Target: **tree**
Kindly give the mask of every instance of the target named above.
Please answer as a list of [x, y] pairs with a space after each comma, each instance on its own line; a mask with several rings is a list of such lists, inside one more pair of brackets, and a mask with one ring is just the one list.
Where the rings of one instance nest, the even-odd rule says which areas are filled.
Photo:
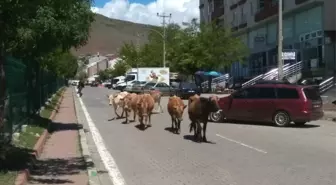
[[169, 53], [171, 60], [171, 67], [177, 71], [186, 74], [192, 74], [198, 70], [218, 70], [216, 69], [226, 66], [230, 66], [234, 62], [243, 61], [248, 52], [247, 48], [237, 37], [232, 37], [230, 31], [222, 27], [219, 27], [212, 23], [199, 25], [196, 20], [193, 20], [187, 28], [183, 29], [183, 32], [178, 34], [175, 38], [175, 44]]
[[114, 65], [112, 71], [111, 69], [111, 73], [112, 77], [121, 76], [125, 75], [126, 71], [130, 69], [131, 67], [128, 63], [122, 60], [117, 61]]
[[8, 0], [2, 0], [0, 3], [0, 24], [1, 30], [0, 36], [1, 48], [3, 52], [2, 56], [7, 53], [22, 59], [39, 61], [42, 66], [45, 66], [49, 64], [45, 59], [51, 55], [49, 54], [60, 48], [66, 52], [73, 47], [77, 48], [85, 44], [89, 36], [89, 28], [93, 19], [93, 14], [90, 9], [91, 4], [91, 0], [62, 0], [56, 1], [52, 0], [36, 1], [20, 0], [16, 1]]

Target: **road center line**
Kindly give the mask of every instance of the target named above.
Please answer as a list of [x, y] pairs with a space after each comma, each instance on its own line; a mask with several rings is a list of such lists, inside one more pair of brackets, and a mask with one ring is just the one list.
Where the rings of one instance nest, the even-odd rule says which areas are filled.
[[113, 185], [126, 185], [126, 182], [118, 168], [118, 167], [114, 159], [107, 149], [105, 144], [98, 129], [96, 128], [95, 124], [91, 118], [81, 98], [78, 98], [88, 123], [89, 128], [93, 138], [93, 140], [97, 148], [99, 154], [102, 160], [104, 165], [108, 172], [110, 179], [111, 180]]
[[215, 135], [221, 138], [235, 143], [248, 148], [252, 149], [261, 153], [267, 154], [267, 152], [263, 150], [257, 148], [246, 144], [239, 141], [234, 140], [226, 137], [219, 134], [217, 134]]

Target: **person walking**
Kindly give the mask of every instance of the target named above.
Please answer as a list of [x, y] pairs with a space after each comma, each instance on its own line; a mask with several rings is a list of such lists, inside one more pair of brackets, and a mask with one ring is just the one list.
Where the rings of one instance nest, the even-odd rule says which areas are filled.
[[82, 90], [84, 87], [85, 86], [83, 80], [80, 80], [77, 87], [78, 89], [78, 93], [81, 98], [82, 95]]

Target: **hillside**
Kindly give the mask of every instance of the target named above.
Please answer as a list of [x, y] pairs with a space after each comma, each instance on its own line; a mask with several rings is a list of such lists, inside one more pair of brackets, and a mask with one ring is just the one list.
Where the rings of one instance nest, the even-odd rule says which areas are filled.
[[137, 34], [138, 32], [142, 35], [139, 40], [141, 44], [145, 43], [147, 39], [148, 30], [149, 26], [130, 22], [113, 19], [108, 18], [102, 15], [96, 14], [95, 17], [95, 21], [92, 23], [90, 37], [88, 43], [84, 46], [78, 49], [77, 51], [73, 50], [73, 52], [76, 56], [90, 54], [95, 54], [98, 52], [102, 55], [108, 54], [112, 54], [117, 52], [118, 48], [122, 47], [123, 43], [132, 41], [136, 44]]

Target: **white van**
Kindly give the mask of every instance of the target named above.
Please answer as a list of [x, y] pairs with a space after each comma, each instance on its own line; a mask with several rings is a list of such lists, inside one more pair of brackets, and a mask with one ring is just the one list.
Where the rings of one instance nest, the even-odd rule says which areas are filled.
[[125, 79], [125, 76], [119, 76], [114, 78], [113, 77], [111, 84], [112, 82], [112, 88], [115, 89], [117, 85], [118, 84], [123, 83]]

